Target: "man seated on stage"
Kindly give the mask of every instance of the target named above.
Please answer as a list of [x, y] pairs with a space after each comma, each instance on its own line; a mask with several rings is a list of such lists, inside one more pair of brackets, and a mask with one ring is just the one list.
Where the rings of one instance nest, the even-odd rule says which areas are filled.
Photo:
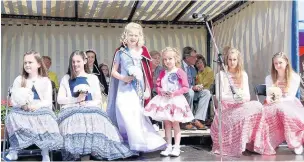
[[[205, 91], [193, 91], [199, 89], [199, 86], [195, 84], [195, 80], [196, 78], [197, 72], [194, 66], [197, 60], [197, 54], [194, 48], [190, 47], [185, 47], [184, 49], [183, 47], [183, 52], [182, 56], [183, 56], [182, 64], [182, 68], [187, 74], [188, 81], [189, 83], [189, 88], [190, 86], [189, 92], [184, 94], [190, 106], [195, 118], [192, 123], [189, 123], [185, 125], [181, 125], [183, 129], [206, 129], [205, 125], [201, 124], [203, 123], [201, 122], [205, 120], [205, 115], [203, 115], [208, 113], [204, 111], [208, 110], [209, 101], [211, 96], [210, 92], [208, 93]], [[198, 101], [198, 105], [196, 109], [194, 108], [193, 103], [194, 99]]]

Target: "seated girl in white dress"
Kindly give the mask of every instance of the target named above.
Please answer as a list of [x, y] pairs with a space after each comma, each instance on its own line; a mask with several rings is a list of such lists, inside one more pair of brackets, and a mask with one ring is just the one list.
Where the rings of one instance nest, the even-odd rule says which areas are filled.
[[100, 160], [104, 159], [111, 160], [130, 157], [128, 156], [136, 155], [136, 153], [130, 151], [129, 147], [122, 142], [122, 139], [116, 127], [112, 123], [104, 111], [103, 112], [100, 106], [101, 94], [99, 82], [97, 76], [93, 74], [89, 74], [89, 70], [87, 62], [87, 55], [82, 51], [74, 51], [70, 57], [68, 73], [62, 78], [60, 85], [57, 102], [62, 105], [58, 118], [59, 128], [64, 140], [63, 160], [76, 160], [82, 157], [85, 158], [90, 157], [86, 155], [91, 155]]
[[274, 55], [272, 59], [271, 74], [266, 77], [265, 82], [268, 91], [274, 87], [279, 87], [282, 92], [282, 97], [275, 102], [274, 102], [268, 97], [264, 106], [265, 124], [266, 124], [264, 128], [265, 133], [263, 141], [265, 144], [265, 148], [263, 154], [274, 154], [277, 152], [275, 150], [282, 142], [287, 141], [288, 147], [294, 149], [295, 154], [303, 154], [304, 134], [304, 108], [300, 101], [296, 96], [298, 90], [300, 85], [300, 76], [294, 72], [292, 68], [288, 58], [285, 53], [279, 52]]
[[12, 89], [12, 95], [11, 99], [13, 107], [9, 112], [6, 118], [6, 125], [9, 137], [10, 147], [10, 153], [6, 156], [7, 160], [18, 160], [18, 151], [34, 144], [38, 146], [42, 151], [42, 161], [50, 161], [49, 154], [49, 150], [54, 150], [62, 148], [63, 144], [63, 139], [59, 132], [58, 125], [56, 121], [56, 117], [52, 109], [52, 87], [51, 82], [47, 76], [47, 72], [45, 66], [39, 53], [34, 51], [30, 51], [24, 54], [23, 67], [22, 75], [18, 76], [14, 81]]
[[[215, 116], [211, 128], [211, 136], [213, 143], [212, 152], [219, 154], [220, 152], [220, 145], [222, 145], [222, 154], [230, 156], [240, 156], [244, 153], [247, 154], [246, 149], [259, 153], [263, 151], [263, 146], [261, 142], [262, 130], [263, 123], [262, 112], [263, 105], [257, 101], [250, 101], [250, 93], [247, 73], [243, 69], [243, 63], [241, 54], [236, 48], [230, 48], [227, 53], [224, 60], [227, 67], [228, 76], [221, 70], [216, 76], [216, 98], [219, 99], [219, 93], [221, 93], [222, 119], [222, 141], [219, 140], [219, 109], [215, 112]], [[235, 89], [236, 95], [233, 94], [230, 88], [229, 79], [232, 85]], [[218, 86], [221, 82], [221, 87]]]

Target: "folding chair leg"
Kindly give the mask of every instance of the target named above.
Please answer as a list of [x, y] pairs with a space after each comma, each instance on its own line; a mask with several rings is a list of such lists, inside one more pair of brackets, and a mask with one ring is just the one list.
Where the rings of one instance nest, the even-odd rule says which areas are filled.
[[260, 102], [259, 100], [259, 96], [257, 95], [256, 94], [257, 101]]
[[4, 125], [4, 135], [2, 149], [2, 158], [4, 158], [6, 154], [6, 130], [5, 132], [6, 127]]
[[53, 161], [53, 151], [50, 150], [50, 161]]
[[279, 146], [280, 147], [288, 147], [288, 145], [286, 141], [282, 142]]

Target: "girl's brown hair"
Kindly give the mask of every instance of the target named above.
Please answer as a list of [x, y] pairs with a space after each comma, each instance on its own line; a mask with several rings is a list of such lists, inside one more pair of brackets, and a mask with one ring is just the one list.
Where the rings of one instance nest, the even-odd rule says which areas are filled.
[[[47, 70], [40, 54], [41, 53], [32, 50], [27, 52], [26, 52], [23, 57], [23, 60], [25, 56], [30, 55], [34, 55], [34, 57], [38, 64], [40, 64], [40, 67], [38, 69], [38, 75], [43, 77], [47, 77], [48, 75]], [[22, 70], [22, 74], [21, 87], [26, 87], [26, 80], [29, 76], [29, 74], [25, 71], [24, 66], [24, 61], [23, 63]]]
[[[72, 52], [71, 56], [70, 54], [69, 62], [69, 66], [67, 74], [70, 76], [70, 79], [73, 79], [77, 77], [73, 69], [72, 63], [73, 59], [74, 56], [77, 55], [81, 56], [84, 61], [88, 60], [87, 59], [86, 53], [83, 51], [75, 50], [77, 51]], [[91, 73], [89, 69], [88, 63], [87, 62], [84, 66], [84, 71], [87, 73]]]

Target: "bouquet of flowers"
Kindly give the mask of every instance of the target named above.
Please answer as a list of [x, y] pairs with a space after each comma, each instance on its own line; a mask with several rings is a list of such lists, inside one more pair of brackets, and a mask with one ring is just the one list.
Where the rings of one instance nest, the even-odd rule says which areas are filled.
[[266, 101], [269, 101], [271, 103], [278, 102], [282, 96], [282, 90], [278, 87], [273, 87], [275, 86], [267, 88], [267, 94]]
[[141, 69], [135, 66], [131, 66], [129, 69], [129, 75], [134, 76], [137, 80], [141, 78], [142, 77], [142, 73]]
[[34, 99], [34, 95], [31, 89], [30, 88], [26, 88], [22, 87], [21, 88], [17, 88], [12, 90], [12, 101], [18, 105], [20, 105], [21, 106], [30, 104]]
[[76, 86], [75, 87], [73, 91], [75, 94], [76, 92], [76, 96], [79, 96], [80, 93], [88, 93], [89, 89], [89, 85], [85, 84], [80, 84]]

